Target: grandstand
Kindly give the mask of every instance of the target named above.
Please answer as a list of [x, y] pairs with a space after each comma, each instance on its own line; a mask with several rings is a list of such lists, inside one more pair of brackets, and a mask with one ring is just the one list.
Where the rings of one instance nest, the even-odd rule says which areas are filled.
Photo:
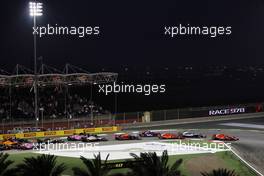
[[[102, 107], [92, 100], [92, 88], [90, 88], [91, 92], [89, 94], [90, 97], [84, 96], [77, 93], [69, 92], [69, 87], [79, 86], [83, 87], [87, 86], [91, 87], [97, 84], [105, 84], [117, 81], [118, 73], [107, 72], [91, 73], [84, 69], [68, 64], [66, 64], [63, 70], [59, 70], [43, 63], [37, 73], [38, 99], [38, 113], [42, 119], [36, 119], [41, 122], [43, 128], [43, 112], [46, 119], [52, 119], [65, 118], [69, 119], [83, 117], [88, 117], [92, 118], [93, 114], [97, 115], [100, 114], [109, 114], [110, 112], [102, 108]], [[35, 76], [33, 71], [21, 65], [17, 65], [11, 74], [4, 70], [0, 70], [0, 89], [2, 90], [0, 96], [0, 116], [2, 124], [4, 123], [18, 121], [22, 119], [28, 121], [35, 121], [34, 109], [35, 107], [34, 102], [34, 98], [32, 95]]]

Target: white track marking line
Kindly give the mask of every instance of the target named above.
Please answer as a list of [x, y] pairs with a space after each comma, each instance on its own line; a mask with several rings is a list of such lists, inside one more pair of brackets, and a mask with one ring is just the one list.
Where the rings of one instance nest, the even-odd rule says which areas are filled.
[[260, 176], [264, 176], [263, 174], [256, 169], [250, 164], [245, 160], [237, 153], [230, 147], [232, 146], [230, 146], [225, 143], [224, 143], [227, 148], [235, 155], [243, 162], [256, 173]]
[[253, 124], [245, 123], [220, 123], [220, 125], [227, 126], [236, 127], [251, 128], [260, 129], [264, 129], [264, 125]]

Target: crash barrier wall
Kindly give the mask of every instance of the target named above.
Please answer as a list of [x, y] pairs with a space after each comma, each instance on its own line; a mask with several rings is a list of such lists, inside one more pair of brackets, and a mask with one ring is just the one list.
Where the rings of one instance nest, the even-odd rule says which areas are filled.
[[83, 133], [106, 133], [119, 131], [121, 130], [120, 127], [114, 126], [110, 127], [107, 127], [91, 128], [78, 129], [68, 130], [49, 131], [34, 132], [24, 133], [8, 134], [4, 134], [0, 135], [0, 140], [11, 138], [30, 138], [49, 137], [62, 136], [66, 136]]
[[122, 124], [122, 130], [129, 130], [134, 129], [138, 130], [140, 128], [150, 128], [154, 127], [169, 126], [176, 124], [180, 124], [197, 123], [203, 122], [218, 121], [240, 119], [258, 118], [264, 116], [264, 112], [257, 112], [259, 113], [254, 113], [236, 114], [223, 116], [205, 117], [192, 118], [180, 119], [167, 120], [157, 121], [152, 121], [148, 123], [136, 123], [132, 125], [130, 124]]
[[[245, 114], [247, 113], [264, 112], [263, 107], [264, 103], [253, 103], [249, 104], [239, 104], [235, 105], [215, 106], [206, 107], [184, 108], [164, 110], [150, 111], [150, 121], [158, 121], [173, 120], [182, 119], [203, 117], [207, 117], [221, 115]], [[86, 128], [100, 126], [113, 126], [117, 125], [142, 122], [142, 117], [146, 111], [142, 111], [140, 112], [128, 112], [113, 114], [97, 116], [93, 116], [93, 122], [91, 121], [91, 117], [87, 117], [67, 119], [44, 119], [42, 124], [42, 118], [38, 123], [38, 127], [42, 127], [49, 130], [69, 129]], [[28, 127], [36, 127], [36, 121], [24, 119], [23, 121], [7, 121], [2, 119], [0, 127], [0, 135], [1, 131], [5, 131], [14, 129], [15, 127], [19, 127], [23, 128]]]

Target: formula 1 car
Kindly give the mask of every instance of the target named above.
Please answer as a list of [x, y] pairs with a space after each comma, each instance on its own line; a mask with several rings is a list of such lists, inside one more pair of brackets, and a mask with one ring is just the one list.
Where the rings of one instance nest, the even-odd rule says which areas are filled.
[[33, 142], [31, 140], [25, 139], [8, 139], [10, 140], [6, 140], [2, 142], [1, 141], [0, 147], [1, 149], [0, 150], [8, 150], [12, 149], [25, 150], [30, 150], [34, 148], [35, 147]]
[[26, 150], [30, 150], [34, 148], [35, 147], [33, 143], [20, 143], [22, 144], [18, 145], [17, 149]]
[[206, 138], [206, 135], [200, 134], [202, 133], [197, 133], [186, 131], [182, 133], [182, 136], [186, 138]]
[[143, 137], [156, 137], [160, 136], [160, 133], [152, 131], [144, 131], [138, 134], [140, 135], [138, 136]]
[[[70, 141], [81, 141], [83, 137], [87, 137], [87, 135], [79, 134], [81, 135], [72, 135], [67, 137], [67, 140]], [[88, 134], [88, 136], [89, 136], [89, 135]]]
[[115, 137], [116, 140], [137, 140], [141, 139], [139, 135], [140, 134], [134, 133], [124, 133], [122, 134], [116, 134]]
[[184, 139], [185, 137], [180, 133], [176, 134], [172, 133], [164, 133], [160, 135], [159, 138], [162, 139]]
[[25, 139], [16, 139], [15, 142], [16, 140], [17, 144], [15, 148], [16, 149], [26, 150], [30, 150], [34, 148], [34, 145], [33, 140]]
[[40, 144], [41, 143], [45, 144], [43, 143], [47, 144], [50, 143], [48, 144], [62, 143], [66, 142], [65, 141], [59, 138], [47, 138], [43, 139], [38, 139], [38, 143]]
[[106, 141], [108, 140], [104, 137], [96, 135], [91, 135], [87, 137], [83, 137], [82, 140], [82, 142], [95, 142], [102, 141]]
[[64, 140], [55, 138], [56, 139], [49, 139], [49, 143], [55, 144], [56, 143], [64, 143], [65, 141]]
[[5, 146], [6, 149], [16, 149], [18, 144], [18, 142], [17, 141], [12, 139], [7, 139], [9, 140], [5, 140], [0, 143], [0, 144]]
[[213, 140], [230, 141], [236, 141], [240, 139], [234, 136], [230, 136], [223, 134], [214, 134], [212, 137]]

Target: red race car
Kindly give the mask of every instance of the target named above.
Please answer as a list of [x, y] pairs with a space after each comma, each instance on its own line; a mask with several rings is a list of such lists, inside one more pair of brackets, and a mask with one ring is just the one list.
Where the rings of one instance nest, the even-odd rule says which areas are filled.
[[116, 134], [115, 137], [116, 140], [139, 140], [140, 138], [139, 134], [135, 133], [130, 133], [132, 134], [126, 133], [122, 133], [124, 134]]
[[162, 139], [184, 139], [184, 136], [182, 134], [178, 133], [179, 134], [169, 133], [164, 133], [160, 135], [159, 138]]
[[214, 134], [212, 137], [213, 140], [230, 141], [236, 141], [240, 139], [234, 136], [230, 136], [223, 134]]

